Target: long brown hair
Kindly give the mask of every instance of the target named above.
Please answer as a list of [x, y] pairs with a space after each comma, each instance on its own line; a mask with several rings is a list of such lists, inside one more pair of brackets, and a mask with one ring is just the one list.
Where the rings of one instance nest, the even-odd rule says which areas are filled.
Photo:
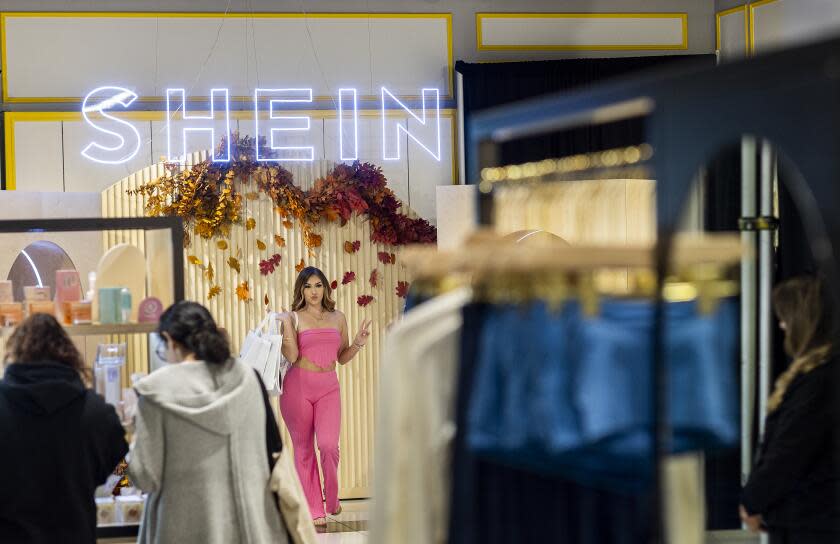
[[832, 351], [833, 311], [822, 281], [817, 277], [804, 276], [790, 279], [779, 284], [773, 291], [773, 305], [778, 319], [785, 324], [785, 336], [784, 347], [786, 352], [792, 359], [791, 365], [776, 381], [774, 390], [768, 401], [768, 414], [777, 409], [783, 401], [786, 390], [796, 377], [809, 372], [827, 361]]
[[42, 363], [49, 362], [62, 364], [70, 367], [77, 371], [83, 377], [89, 377], [89, 372], [85, 365], [83, 357], [64, 329], [53, 316], [42, 313], [36, 313], [26, 319], [15, 328], [7, 343], [6, 354], [4, 358], [4, 363]]
[[306, 283], [313, 275], [318, 277], [321, 281], [324, 287], [324, 294], [322, 300], [322, 306], [326, 311], [333, 312], [335, 309], [335, 303], [332, 297], [332, 289], [330, 284], [326, 277], [321, 270], [315, 267], [305, 267], [299, 274], [295, 283], [292, 310], [296, 311], [304, 308], [306, 303], [303, 294], [303, 290]]

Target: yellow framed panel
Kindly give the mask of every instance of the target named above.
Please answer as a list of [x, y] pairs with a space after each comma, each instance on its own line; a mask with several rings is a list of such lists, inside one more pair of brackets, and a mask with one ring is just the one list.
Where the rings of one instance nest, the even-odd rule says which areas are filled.
[[749, 51], [751, 55], [755, 54], [755, 9], [779, 1], [777, 0], [760, 0], [749, 4]]
[[742, 12], [744, 16], [744, 31], [745, 53], [748, 57], [751, 53], [750, 26], [750, 16], [751, 10], [749, 10], [747, 4], [716, 13], [716, 50], [721, 50], [721, 22], [724, 17]]
[[[478, 51], [544, 51], [548, 50], [561, 51], [611, 50], [684, 50], [688, 48], [688, 13], [605, 13], [476, 13], [476, 46]], [[505, 18], [509, 19], [522, 18], [557, 19], [643, 19], [677, 19], [681, 20], [682, 40], [681, 44], [647, 44], [627, 45], [605, 44], [580, 45], [572, 44], [537, 45], [484, 45], [482, 33], [482, 20], [495, 18]]]
[[[8, 97], [7, 66], [6, 22], [8, 18], [53, 18], [57, 17], [78, 18], [225, 18], [237, 19], [250, 18], [274, 19], [333, 18], [384, 19], [388, 18], [405, 19], [444, 19], [446, 23], [447, 43], [447, 73], [449, 88], [445, 99], [452, 99], [454, 95], [454, 70], [452, 20], [452, 13], [276, 13], [265, 12], [255, 13], [184, 12], [1, 12], [0, 17], [0, 62], [2, 62], [2, 73], [0, 77], [3, 101], [11, 103], [42, 103], [65, 102], [81, 102], [82, 97]], [[164, 97], [140, 97], [140, 101], [162, 101]], [[231, 99], [248, 100], [252, 97], [231, 97]], [[189, 100], [205, 100], [209, 97], [193, 97]], [[327, 99], [331, 97], [312, 97], [317, 100]], [[366, 96], [359, 98], [374, 99], [379, 97]]]
[[[20, 122], [79, 122], [83, 120], [81, 112], [4, 112], [5, 156], [5, 172], [6, 190], [16, 190], [15, 149], [15, 123]], [[450, 119], [451, 134], [452, 184], [458, 184], [458, 161], [456, 135], [456, 109], [440, 109], [440, 117]], [[114, 113], [115, 117], [140, 121], [164, 121], [166, 117], [166, 111], [134, 111], [130, 112]], [[336, 111], [328, 110], [295, 110], [295, 114], [305, 114], [317, 119], [332, 119], [337, 117]], [[240, 120], [246, 120], [253, 119], [253, 112], [239, 110], [231, 112], [231, 119]], [[371, 118], [381, 116], [381, 110], [360, 110], [358, 114], [360, 118]], [[386, 115], [395, 117], [401, 116], [397, 110], [386, 110]], [[206, 114], [210, 112], [197, 112]]]

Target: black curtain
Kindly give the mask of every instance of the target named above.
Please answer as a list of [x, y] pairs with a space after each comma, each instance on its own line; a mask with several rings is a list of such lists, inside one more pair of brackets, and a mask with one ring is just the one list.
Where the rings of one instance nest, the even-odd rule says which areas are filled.
[[[459, 60], [454, 68], [463, 75], [463, 110], [467, 126], [471, 115], [482, 110], [546, 94], [584, 89], [612, 78], [654, 68], [692, 63], [714, 65], [715, 55], [672, 55], [662, 56], [598, 59], [575, 59], [548, 61], [498, 63], [467, 63]], [[639, 144], [644, 142], [642, 119], [633, 119], [592, 127], [587, 127], [556, 134], [524, 139], [501, 146], [501, 164], [512, 164]]]
[[[739, 219], [741, 215], [741, 147], [738, 143], [720, 151], [707, 167], [704, 213], [705, 230], [712, 232], [734, 232], [739, 230]], [[705, 481], [707, 516], [707, 528], [711, 530], [740, 529], [740, 519], [738, 514], [741, 486], [740, 447], [729, 450], [706, 454]], [[740, 389], [741, 371], [737, 372]]]

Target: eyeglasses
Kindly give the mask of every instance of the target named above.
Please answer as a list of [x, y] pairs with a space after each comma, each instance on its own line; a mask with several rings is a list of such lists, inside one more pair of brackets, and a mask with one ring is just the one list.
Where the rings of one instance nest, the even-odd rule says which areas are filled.
[[159, 341], [155, 349], [155, 354], [160, 361], [164, 362], [168, 362], [167, 357], [168, 352], [168, 348], [166, 340], [162, 337], [160, 337]]

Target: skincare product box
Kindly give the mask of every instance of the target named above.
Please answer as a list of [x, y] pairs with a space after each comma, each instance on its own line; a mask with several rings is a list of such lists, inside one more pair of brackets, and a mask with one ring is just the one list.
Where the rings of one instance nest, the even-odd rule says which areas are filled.
[[8, 302], [4, 303], [0, 303], [0, 326], [9, 327], [15, 326], [23, 320], [24, 316], [24, 308], [23, 303], [17, 302]]
[[104, 287], [98, 289], [99, 322], [112, 324], [122, 322], [122, 288], [118, 287]]
[[30, 286], [24, 286], [24, 296], [26, 301], [49, 301], [51, 298], [51, 291], [50, 287]]
[[47, 300], [48, 301], [27, 301], [27, 315], [30, 316], [39, 313], [44, 313], [49, 314], [55, 316], [55, 303], [51, 301]]

